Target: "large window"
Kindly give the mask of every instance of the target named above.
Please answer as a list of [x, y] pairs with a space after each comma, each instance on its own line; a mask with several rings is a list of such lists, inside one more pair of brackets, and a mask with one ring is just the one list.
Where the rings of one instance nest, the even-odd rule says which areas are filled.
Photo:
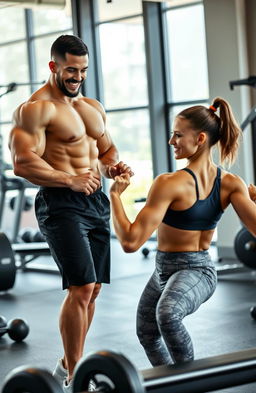
[[104, 89], [104, 98], [105, 104], [108, 109], [115, 108], [148, 105], [147, 90], [147, 83], [145, 69], [146, 69], [145, 62], [144, 35], [143, 26], [141, 17], [130, 20], [111, 23], [107, 23], [100, 25], [100, 30], [101, 52]]
[[145, 48], [141, 1], [130, 1], [128, 9], [121, 0], [108, 4], [104, 1], [98, 1], [99, 13], [99, 19], [96, 27], [99, 31], [101, 55], [104, 105], [107, 112], [107, 121], [108, 129], [119, 151], [120, 160], [122, 160], [131, 166], [135, 173], [131, 181], [131, 185], [123, 196], [128, 216], [132, 221], [137, 213], [138, 205], [134, 203], [135, 200], [146, 196], [153, 179], [152, 161], [149, 117], [147, 83]]
[[[170, 85], [168, 91], [169, 95], [168, 104], [169, 108], [170, 130], [172, 127], [173, 121], [176, 115], [182, 110], [195, 104], [206, 104], [209, 96], [208, 83], [207, 57], [206, 52], [205, 27], [203, 7], [203, 3], [199, 1], [191, 5], [170, 8], [166, 8], [164, 12], [164, 16], [167, 22], [167, 32], [169, 67], [168, 70]], [[180, 168], [185, 166], [185, 161], [180, 160], [176, 162], [176, 168]]]
[[[11, 127], [12, 115], [17, 106], [28, 99], [33, 90], [39, 87], [38, 85], [32, 85], [31, 82], [40, 82], [47, 79], [49, 75], [48, 64], [51, 44], [56, 37], [63, 33], [72, 33], [72, 18], [64, 9], [44, 8], [24, 9], [23, 7], [13, 6], [7, 6], [0, 9], [0, 56], [2, 60], [0, 79], [0, 94], [2, 97], [0, 100], [0, 131], [2, 135], [3, 144], [2, 148], [4, 160], [11, 164], [10, 154], [7, 143], [9, 131]], [[10, 83], [15, 83], [15, 88], [6, 94]]]

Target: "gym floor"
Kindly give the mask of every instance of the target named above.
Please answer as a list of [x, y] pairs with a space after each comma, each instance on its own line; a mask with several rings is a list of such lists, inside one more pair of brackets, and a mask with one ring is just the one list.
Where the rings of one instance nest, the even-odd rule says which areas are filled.
[[[52, 370], [56, 363], [57, 358], [62, 355], [62, 348], [58, 328], [58, 320], [59, 308], [65, 294], [61, 288], [61, 279], [59, 275], [39, 272], [24, 272], [18, 271], [14, 288], [4, 293], [0, 293], [0, 314], [9, 319], [20, 317], [28, 321], [30, 328], [30, 333], [23, 343], [15, 343], [6, 335], [0, 339], [0, 392], [2, 386], [2, 382], [7, 373], [16, 367], [22, 365], [30, 365], [34, 367], [40, 367]], [[125, 254], [116, 240], [112, 240], [112, 281], [110, 285], [104, 285], [97, 301], [95, 317], [86, 341], [85, 353], [106, 349], [124, 353], [140, 370], [151, 367], [136, 337], [135, 326], [136, 307], [140, 294], [154, 267], [154, 252], [149, 253], [148, 258], [144, 258], [140, 251], [133, 254]], [[197, 359], [256, 347], [256, 321], [251, 318], [249, 310], [252, 305], [256, 305], [256, 275], [254, 270], [245, 272], [221, 275], [216, 291], [212, 298], [195, 313], [187, 317], [184, 322], [192, 337], [194, 343], [195, 355]], [[228, 393], [256, 393], [256, 383], [233, 388], [229, 388], [217, 392]], [[54, 264], [50, 257], [40, 257], [38, 261], [47, 264]], [[154, 244], [150, 241], [147, 246], [154, 249]]]

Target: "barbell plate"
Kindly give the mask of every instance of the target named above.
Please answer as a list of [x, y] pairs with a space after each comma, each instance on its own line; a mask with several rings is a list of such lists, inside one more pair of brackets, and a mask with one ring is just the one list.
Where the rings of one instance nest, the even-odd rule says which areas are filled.
[[64, 393], [61, 387], [57, 381], [47, 370], [34, 368], [29, 366], [22, 366], [15, 369], [8, 374], [5, 379], [3, 384], [2, 393], [24, 393], [22, 392], [31, 393]]
[[12, 249], [11, 244], [7, 236], [2, 232], [0, 232], [0, 291], [4, 291], [10, 289], [14, 286], [16, 275], [16, 269], [15, 258], [14, 253]]
[[99, 385], [104, 382], [106, 386], [109, 386], [109, 391], [112, 391], [116, 393], [145, 393], [145, 390], [143, 386], [143, 381], [141, 375], [131, 362], [121, 354], [110, 351], [100, 351], [81, 359], [76, 366], [74, 374], [73, 392], [76, 393], [88, 390], [89, 383], [92, 379], [95, 383], [97, 392], [97, 384]]
[[256, 253], [254, 249], [253, 251], [253, 247], [248, 248], [247, 246], [250, 242], [250, 244], [256, 243], [256, 238], [245, 228], [241, 228], [243, 229], [240, 229], [235, 238], [234, 245], [235, 252], [239, 260], [246, 266], [252, 269], [256, 269]]

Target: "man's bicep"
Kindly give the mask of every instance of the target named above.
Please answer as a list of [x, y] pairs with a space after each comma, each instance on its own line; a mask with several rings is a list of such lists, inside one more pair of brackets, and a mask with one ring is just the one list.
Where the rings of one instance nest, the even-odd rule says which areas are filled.
[[9, 140], [9, 147], [11, 151], [13, 158], [18, 155], [23, 155], [32, 152], [39, 154], [37, 155], [42, 155], [45, 148], [45, 133], [31, 133], [24, 129], [16, 126], [11, 130]]

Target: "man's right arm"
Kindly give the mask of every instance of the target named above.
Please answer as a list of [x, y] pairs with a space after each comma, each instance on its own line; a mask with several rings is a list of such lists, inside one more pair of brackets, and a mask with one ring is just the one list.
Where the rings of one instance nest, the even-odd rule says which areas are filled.
[[13, 167], [15, 175], [25, 178], [32, 183], [43, 186], [54, 187], [68, 187], [76, 191], [84, 192], [88, 195], [97, 189], [100, 183], [98, 179], [89, 171], [82, 175], [74, 176], [66, 172], [55, 169], [41, 158], [45, 150], [46, 142], [46, 138], [45, 131], [51, 120], [55, 114], [55, 107], [53, 103], [45, 101], [38, 101], [25, 103], [17, 110], [14, 116], [15, 124], [10, 134], [9, 145], [11, 152]]
[[55, 109], [52, 103], [44, 101], [39, 101], [35, 102], [29, 102], [24, 104], [18, 108], [14, 116], [15, 124], [10, 133], [9, 146], [11, 152], [14, 174], [25, 178], [34, 184], [57, 187], [69, 187], [71, 175], [56, 170], [44, 160], [41, 157], [44, 152], [46, 143], [45, 130], [50, 121], [50, 120], [54, 113]]

